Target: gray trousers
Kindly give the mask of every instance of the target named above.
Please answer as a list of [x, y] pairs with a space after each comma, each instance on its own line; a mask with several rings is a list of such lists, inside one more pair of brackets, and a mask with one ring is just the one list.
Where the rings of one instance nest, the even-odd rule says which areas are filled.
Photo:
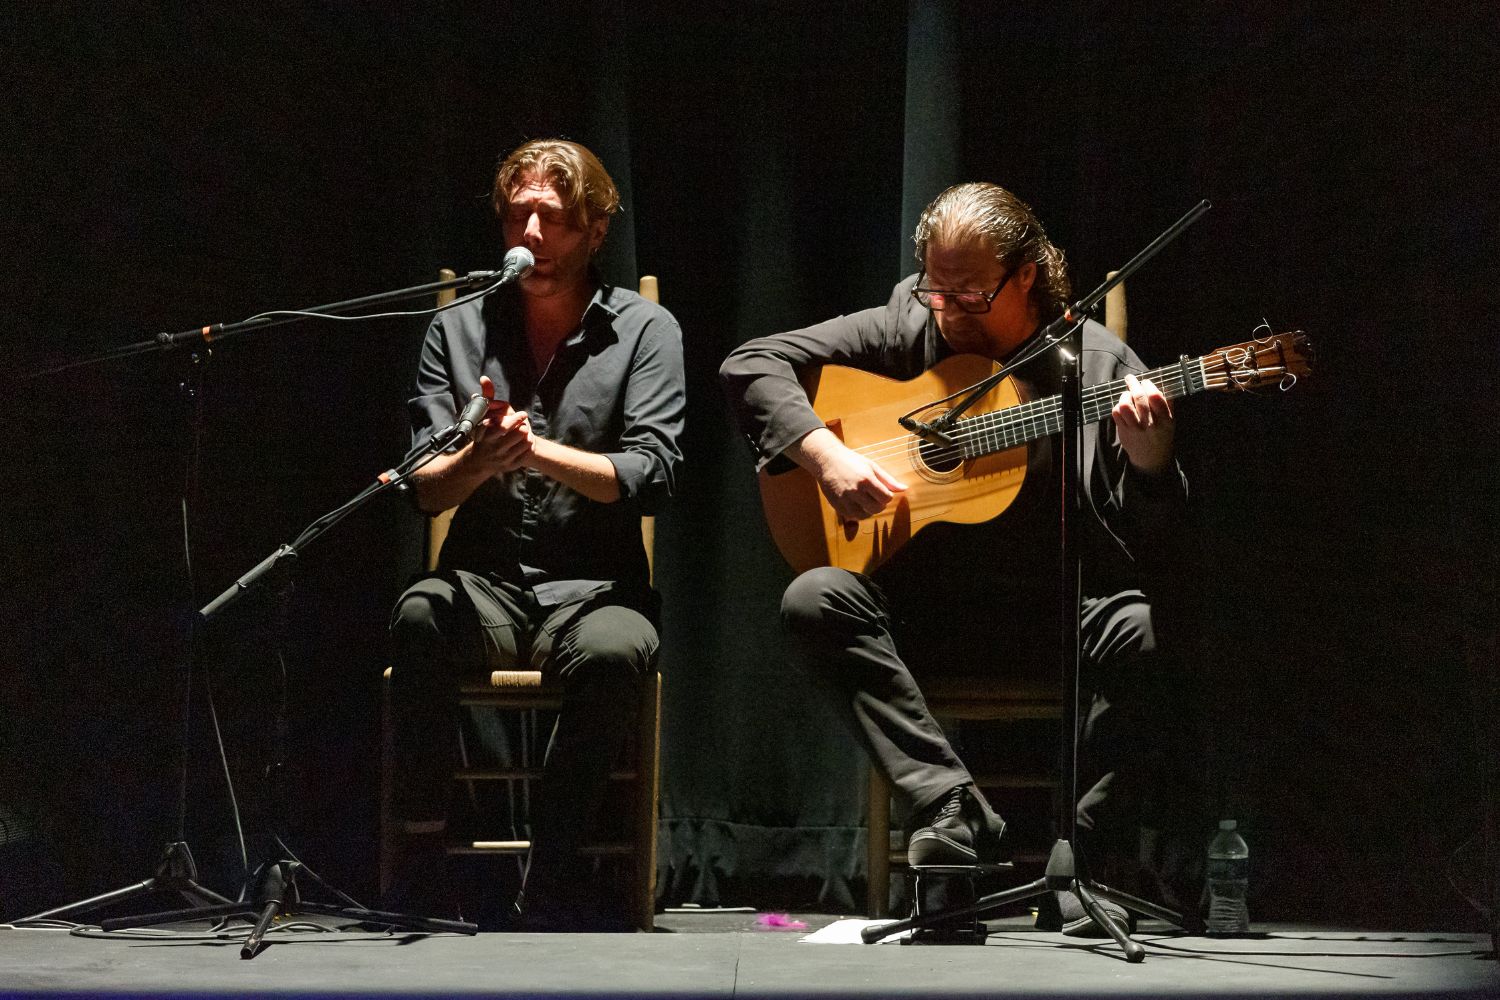
[[[945, 670], [971, 675], [985, 670], [1030, 672], [1032, 676], [1057, 677], [1056, 613], [1044, 605], [1020, 609], [997, 602], [988, 615], [954, 614], [935, 596], [930, 606], [893, 608], [883, 589], [869, 577], [833, 567], [804, 572], [791, 583], [782, 600], [782, 615], [802, 664], [821, 679], [872, 761], [919, 813], [957, 785], [972, 783], [972, 777], [929, 710], [915, 676]], [[1143, 747], [1134, 692], [1136, 676], [1148, 671], [1156, 646], [1150, 606], [1139, 590], [1084, 601], [1082, 623], [1085, 677], [1092, 699], [1081, 721], [1080, 788], [1088, 789], [1077, 804], [1080, 832], [1091, 832], [1116, 823], [1123, 786], [1133, 783], [1128, 766]]]
[[567, 868], [595, 817], [611, 767], [633, 718], [639, 683], [656, 668], [659, 643], [656, 627], [640, 608], [642, 601], [625, 602], [611, 589], [555, 607], [540, 607], [527, 589], [460, 570], [426, 577], [406, 589], [396, 605], [391, 624], [392, 655], [391, 694], [394, 720], [395, 808], [401, 821], [427, 825], [445, 819], [453, 769], [457, 759], [458, 687], [462, 681], [498, 669], [534, 669], [561, 683], [565, 695], [547, 750], [540, 785], [532, 801], [532, 850], [526, 879], [533, 892], [546, 875]]

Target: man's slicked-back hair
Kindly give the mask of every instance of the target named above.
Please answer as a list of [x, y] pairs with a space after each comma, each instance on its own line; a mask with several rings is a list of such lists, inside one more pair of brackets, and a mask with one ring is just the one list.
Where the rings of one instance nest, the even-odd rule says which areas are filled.
[[616, 186], [597, 157], [585, 147], [572, 141], [557, 139], [540, 139], [526, 142], [503, 159], [496, 172], [491, 202], [497, 214], [503, 218], [511, 198], [529, 176], [549, 180], [561, 198], [569, 222], [577, 227], [614, 214], [620, 210], [620, 198]]
[[952, 248], [978, 244], [987, 248], [1010, 271], [1028, 262], [1036, 263], [1038, 272], [1030, 293], [1044, 322], [1061, 314], [1068, 305], [1071, 290], [1064, 254], [1051, 243], [1031, 208], [1008, 190], [989, 182], [973, 182], [952, 186], [940, 193], [924, 210], [914, 234], [916, 258], [924, 269], [928, 247], [934, 244]]

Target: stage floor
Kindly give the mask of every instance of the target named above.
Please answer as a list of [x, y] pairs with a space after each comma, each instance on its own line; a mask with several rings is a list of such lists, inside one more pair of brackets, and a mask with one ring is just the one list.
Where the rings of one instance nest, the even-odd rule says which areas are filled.
[[664, 914], [657, 934], [421, 936], [285, 930], [268, 937], [268, 945], [254, 960], [240, 960], [238, 939], [195, 936], [82, 937], [60, 930], [0, 930], [0, 996], [138, 997], [142, 996], [619, 997], [1170, 997], [1270, 996], [1493, 997], [1500, 995], [1500, 973], [1487, 936], [1474, 934], [1363, 932], [1272, 924], [1255, 938], [1224, 940], [1170, 934], [1147, 923], [1136, 936], [1148, 949], [1144, 963], [1130, 966], [1111, 942], [1084, 942], [1033, 930], [1027, 918], [992, 921], [985, 945], [919, 946], [814, 943], [809, 936], [856, 936], [858, 925], [826, 916], [797, 916], [810, 925], [806, 931], [756, 929], [756, 914]]

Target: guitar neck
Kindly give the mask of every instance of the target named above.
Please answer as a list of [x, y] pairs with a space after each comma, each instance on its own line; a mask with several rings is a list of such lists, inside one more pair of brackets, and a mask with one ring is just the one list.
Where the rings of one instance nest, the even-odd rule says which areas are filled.
[[[1052, 396], [996, 411], [960, 419], [954, 424], [953, 435], [960, 441], [965, 458], [973, 458], [1016, 447], [1061, 431], [1064, 425], [1060, 394]], [[1191, 359], [1184, 357], [1177, 363], [1142, 373], [1139, 378], [1152, 380], [1167, 398], [1175, 399], [1210, 388], [1203, 358]], [[1087, 424], [1100, 421], [1110, 414], [1116, 401], [1126, 389], [1126, 380], [1120, 379], [1082, 389], [1083, 422]]]

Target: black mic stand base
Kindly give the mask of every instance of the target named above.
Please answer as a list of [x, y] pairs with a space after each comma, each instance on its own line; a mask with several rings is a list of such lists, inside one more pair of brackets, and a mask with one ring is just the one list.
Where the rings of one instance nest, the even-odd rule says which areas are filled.
[[[293, 860], [280, 859], [263, 863], [251, 877], [257, 902], [228, 900], [218, 897], [213, 905], [147, 915], [112, 918], [101, 922], [101, 930], [110, 931], [197, 919], [234, 917], [254, 920], [254, 926], [241, 951], [242, 959], [251, 959], [262, 949], [264, 936], [274, 918], [290, 912], [342, 917], [352, 922], [421, 931], [478, 934], [478, 926], [472, 923], [366, 909], [356, 906], [338, 906], [302, 901], [295, 875], [304, 866]], [[274, 606], [271, 617], [278, 635], [284, 633], [292, 587], [288, 576], [302, 549], [333, 527], [340, 520], [378, 494], [403, 482], [413, 468], [430, 460], [459, 434], [456, 426], [439, 433], [427, 449], [381, 476], [353, 499], [308, 526], [293, 543], [280, 546], [198, 612], [203, 624], [210, 624], [252, 591], [268, 591]], [[265, 772], [268, 783], [267, 801], [276, 815], [284, 815], [286, 798], [280, 783], [286, 731], [284, 690], [273, 725], [273, 760]], [[285, 851], [279, 837], [273, 840]]]
[[[1108, 916], [1100, 905], [1100, 900], [1108, 900], [1135, 912], [1166, 922], [1180, 929], [1186, 929], [1183, 914], [1078, 876], [1071, 843], [1061, 838], [1053, 845], [1043, 877], [1025, 885], [983, 897], [970, 906], [927, 913], [916, 913], [909, 919], [873, 925], [861, 930], [861, 939], [869, 945], [894, 934], [912, 931], [911, 940], [919, 941], [946, 927], [948, 940], [967, 940], [983, 944], [984, 935], [971, 933], [970, 929], [985, 914], [1009, 905], [1052, 892], [1067, 892], [1073, 895], [1098, 926], [1106, 930], [1123, 951], [1127, 962], [1134, 964], [1143, 961], [1146, 949], [1128, 935], [1127, 931]], [[955, 929], [960, 931], [960, 936], [953, 936]]]
[[107, 932], [188, 920], [237, 917], [254, 920], [254, 924], [240, 951], [241, 959], [252, 959], [264, 948], [264, 937], [274, 919], [282, 916], [305, 914], [341, 917], [355, 923], [434, 933], [445, 932], [473, 935], [478, 933], [477, 925], [467, 922], [302, 901], [296, 879], [299, 863], [282, 860], [261, 867], [258, 888], [258, 901], [223, 902], [219, 904], [141, 916], [113, 918], [101, 922], [100, 929]]
[[19, 924], [51, 920], [67, 920], [74, 916], [103, 906], [136, 898], [150, 892], [162, 891], [179, 893], [195, 904], [194, 908], [182, 912], [201, 914], [204, 908], [231, 903], [227, 898], [199, 884], [196, 867], [186, 842], [176, 841], [167, 845], [158, 859], [153, 876], [135, 884], [21, 918], [13, 922]]

